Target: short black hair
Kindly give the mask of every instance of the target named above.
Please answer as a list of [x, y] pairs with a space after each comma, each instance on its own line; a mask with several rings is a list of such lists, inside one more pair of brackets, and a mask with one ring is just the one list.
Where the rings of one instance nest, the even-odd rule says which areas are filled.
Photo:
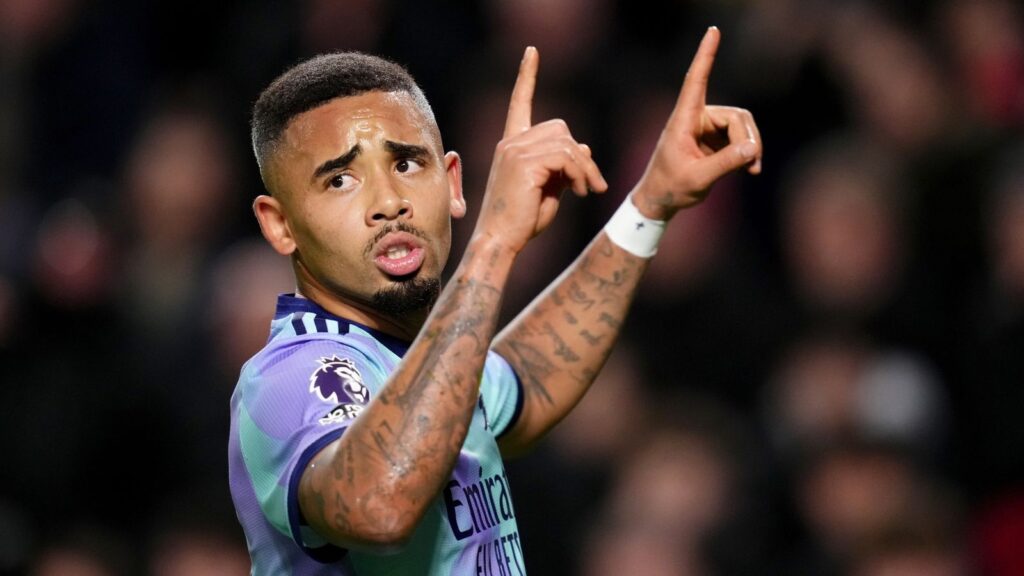
[[410, 94], [426, 116], [433, 120], [433, 114], [422, 91], [407, 70], [399, 64], [377, 56], [355, 52], [343, 52], [319, 55], [301, 62], [282, 73], [261, 93], [253, 108], [251, 123], [252, 146], [261, 170], [269, 153], [293, 118], [335, 98], [354, 96], [373, 91], [390, 92], [402, 91]]

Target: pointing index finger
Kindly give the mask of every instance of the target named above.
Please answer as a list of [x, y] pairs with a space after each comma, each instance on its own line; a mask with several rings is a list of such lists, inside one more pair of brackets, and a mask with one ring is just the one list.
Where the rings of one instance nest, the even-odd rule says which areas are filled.
[[708, 29], [701, 42], [686, 75], [675, 109], [672, 115], [673, 122], [691, 116], [687, 113], [699, 112], [705, 105], [708, 82], [720, 41], [720, 32], [717, 27], [713, 26]]
[[504, 133], [504, 138], [520, 133], [530, 128], [532, 124], [532, 103], [536, 82], [536, 78], [539, 65], [539, 53], [535, 47], [530, 46], [526, 48], [512, 93]]

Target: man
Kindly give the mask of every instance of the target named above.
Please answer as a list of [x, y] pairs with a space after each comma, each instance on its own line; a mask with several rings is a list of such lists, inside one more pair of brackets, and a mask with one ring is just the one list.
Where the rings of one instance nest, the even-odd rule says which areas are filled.
[[268, 345], [244, 365], [232, 402], [230, 487], [247, 538], [256, 574], [525, 574], [510, 492], [500, 457], [526, 451], [577, 403], [605, 361], [666, 220], [680, 209], [698, 203], [719, 176], [745, 165], [752, 174], [760, 171], [760, 138], [749, 112], [705, 105], [705, 89], [720, 36], [713, 27], [703, 40], [648, 169], [619, 212], [568, 270], [500, 334], [495, 333], [501, 298], [514, 259], [530, 239], [550, 225], [565, 187], [581, 196], [608, 188], [586, 145], [576, 142], [562, 120], [531, 123], [531, 106], [538, 65], [536, 49], [526, 50], [511, 98], [504, 137], [498, 144], [478, 221], [459, 266], [443, 291], [439, 279], [450, 248], [450, 219], [465, 214], [459, 156], [443, 150], [437, 126], [422, 92], [400, 66], [358, 53], [316, 57], [284, 73], [263, 92], [253, 110], [253, 145], [269, 195], [257, 197], [253, 207], [264, 236], [276, 251], [291, 258], [297, 281], [297, 294], [280, 297]]

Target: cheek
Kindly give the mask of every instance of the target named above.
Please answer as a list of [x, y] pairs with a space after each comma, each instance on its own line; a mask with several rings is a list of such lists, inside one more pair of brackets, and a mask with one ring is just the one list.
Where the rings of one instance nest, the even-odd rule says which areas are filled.
[[423, 184], [420, 190], [410, 190], [409, 194], [413, 201], [415, 217], [421, 222], [421, 226], [429, 226], [434, 234], [445, 230], [450, 231], [451, 213], [451, 202], [450, 191], [446, 179], [442, 176], [431, 178], [429, 182]]
[[431, 202], [429, 220], [420, 222], [419, 226], [429, 237], [436, 253], [439, 266], [443, 267], [450, 253], [452, 238], [452, 231], [450, 211], [450, 204], [446, 201], [443, 202]]
[[326, 207], [309, 204], [294, 228], [299, 251], [309, 258], [321, 256], [328, 256], [332, 258], [351, 259], [362, 250], [360, 231], [362, 220], [352, 215], [352, 211], [347, 209], [330, 210]]

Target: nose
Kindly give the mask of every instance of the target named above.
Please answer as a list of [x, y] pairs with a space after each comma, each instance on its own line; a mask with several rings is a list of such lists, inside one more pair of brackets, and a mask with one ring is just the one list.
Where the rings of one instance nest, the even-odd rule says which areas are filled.
[[412, 217], [413, 209], [412, 203], [401, 195], [392, 184], [389, 178], [384, 177], [379, 180], [379, 186], [372, 202], [366, 213], [367, 224], [372, 226], [401, 218], [407, 219]]

